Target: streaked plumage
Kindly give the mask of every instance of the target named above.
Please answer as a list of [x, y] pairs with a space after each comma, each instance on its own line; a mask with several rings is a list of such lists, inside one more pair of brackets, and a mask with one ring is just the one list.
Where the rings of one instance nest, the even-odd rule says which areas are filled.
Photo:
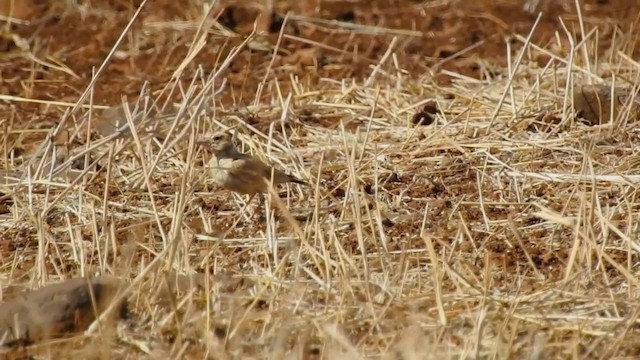
[[273, 185], [289, 182], [307, 185], [307, 183], [295, 177], [277, 169], [275, 169], [250, 155], [239, 152], [234, 145], [232, 135], [228, 132], [224, 131], [215, 133], [209, 139], [202, 139], [198, 141], [199, 144], [208, 146], [208, 148], [212, 150], [214, 155], [208, 165], [208, 170], [211, 177], [212, 181], [224, 188], [238, 193], [251, 195], [260, 194], [268, 191], [268, 183], [273, 175]]

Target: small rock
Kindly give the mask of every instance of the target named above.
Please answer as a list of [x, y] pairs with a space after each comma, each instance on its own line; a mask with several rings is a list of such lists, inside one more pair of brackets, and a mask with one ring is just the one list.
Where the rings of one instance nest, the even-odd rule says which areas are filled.
[[[13, 298], [0, 304], [0, 347], [11, 347], [31, 344], [35, 342], [59, 337], [84, 330], [96, 319], [96, 311], [99, 315], [108, 308], [116, 296], [122, 284], [120, 280], [107, 276], [91, 278], [75, 278], [55, 284], [45, 286], [39, 289], [18, 294]], [[122, 318], [126, 311], [126, 305], [122, 302], [115, 312]], [[95, 299], [95, 305], [92, 300]]]
[[[633, 95], [630, 88], [615, 88], [613, 93], [610, 85], [580, 85], [573, 88], [573, 95], [574, 107], [577, 113], [578, 117], [583, 118], [587, 124], [593, 126], [609, 122], [612, 117], [615, 120], [621, 110], [627, 111], [624, 108], [628, 102], [628, 98]], [[631, 108], [629, 112], [629, 118], [635, 120], [640, 113], [640, 103], [635, 100], [631, 104]], [[613, 100], [613, 107], [612, 104], [612, 96], [616, 96]]]

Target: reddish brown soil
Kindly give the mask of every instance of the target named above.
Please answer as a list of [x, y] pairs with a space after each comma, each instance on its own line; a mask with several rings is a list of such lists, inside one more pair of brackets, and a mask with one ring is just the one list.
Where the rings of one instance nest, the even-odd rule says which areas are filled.
[[[288, 78], [290, 71], [280, 70], [285, 64], [313, 84], [321, 78], [363, 78], [384, 54], [393, 38], [397, 36], [395, 51], [399, 62], [411, 76], [420, 77], [431, 72], [436, 82], [446, 83], [449, 78], [443, 70], [478, 78], [503, 75], [507, 64], [507, 42], [512, 44], [511, 51], [514, 56], [521, 45], [513, 35], [527, 36], [535, 22], [537, 14], [524, 11], [521, 0], [504, 1], [458, 2], [454, 5], [425, 5], [423, 1], [388, 0], [384, 1], [342, 1], [322, 2], [318, 9], [295, 6], [295, 1], [279, 1], [269, 19], [259, 23], [269, 44], [276, 44], [286, 11], [324, 19], [336, 19], [354, 24], [415, 31], [421, 35], [375, 35], [369, 30], [357, 35], [340, 28], [306, 21], [288, 20], [282, 30], [283, 38], [270, 77]], [[0, 90], [2, 94], [42, 100], [75, 102], [90, 81], [92, 70], [98, 68], [141, 1], [93, 0], [86, 15], [60, 2], [33, 1], [20, 14], [30, 21], [30, 25], [12, 25], [0, 44], [6, 59], [0, 63]], [[114, 105], [124, 96], [135, 99], [144, 82], [149, 82], [152, 89], [158, 89], [166, 83], [185, 56], [195, 31], [170, 31], [147, 26], [143, 35], [143, 24], [188, 20], [197, 22], [199, 14], [186, 13], [178, 2], [166, 0], [149, 1], [119, 50], [128, 52], [128, 57], [113, 59], [95, 87], [93, 98], [96, 104]], [[229, 109], [241, 107], [252, 101], [258, 85], [262, 80], [272, 59], [272, 52], [245, 49], [227, 72], [229, 87], [223, 100]], [[599, 27], [599, 57], [611, 47], [608, 35], [618, 28], [633, 35], [634, 14], [640, 10], [640, 5], [621, 0], [585, 0], [582, 15], [587, 31], [595, 26]], [[562, 23], [571, 34], [579, 34], [580, 25], [574, 1], [542, 1], [538, 8], [543, 14], [532, 37], [534, 43], [543, 46], [551, 43], [556, 36], [566, 42]], [[2, 119], [13, 119], [14, 128], [52, 128], [59, 120], [62, 111], [22, 102], [5, 103], [0, 108]], [[244, 3], [223, 2], [223, 6], [214, 11], [221, 23], [241, 34], [248, 35], [259, 12]], [[211, 36], [209, 45], [189, 66], [201, 65], [207, 72], [215, 69], [217, 59], [223, 58], [232, 46], [241, 43], [241, 38], [222, 39]], [[425, 188], [413, 188], [412, 191], [444, 198], [475, 191], [474, 179], [462, 180], [450, 176], [450, 184], [441, 185], [427, 184]], [[36, 63], [21, 54], [12, 34], [25, 40], [36, 57], [66, 66], [70, 71], [64, 72]], [[443, 200], [440, 207], [437, 202], [429, 224], [435, 231], [447, 231], [441, 220], [451, 208], [450, 202]], [[46, 135], [42, 133], [9, 138], [7, 151], [27, 149], [32, 140], [40, 140]], [[506, 251], [497, 245], [491, 247], [507, 265], [523, 258], [518, 250]], [[469, 222], [479, 220], [481, 215], [473, 207], [461, 211]], [[396, 224], [392, 232], [408, 232], [418, 225]], [[542, 265], [551, 266], [558, 260], [545, 258], [533, 259]], [[622, 42], [636, 54], [635, 40], [617, 39]], [[532, 56], [543, 65], [549, 58], [533, 51]], [[493, 218], [507, 217], [506, 212], [497, 208]], [[215, 210], [224, 210], [224, 206], [214, 203], [208, 205]], [[260, 118], [250, 120], [260, 129]], [[315, 64], [316, 73], [304, 68]], [[392, 248], [401, 248], [404, 244], [390, 244]], [[305, 44], [295, 38], [311, 40]], [[271, 94], [263, 92], [266, 102]]]
[[[284, 33], [276, 58], [272, 59], [273, 52], [245, 49], [226, 72], [228, 87], [223, 97], [224, 107], [230, 110], [242, 108], [253, 101], [258, 87], [273, 60], [273, 67], [268, 76], [287, 80], [292, 72], [313, 85], [323, 79], [366, 78], [396, 36], [395, 51], [399, 64], [410, 76], [444, 84], [450, 81], [449, 71], [480, 79], [504, 76], [507, 68], [507, 44], [511, 44], [511, 55], [515, 56], [522, 45], [515, 35], [528, 36], [538, 15], [523, 10], [522, 0], [483, 1], [457, 1], [455, 5], [424, 5], [425, 1], [393, 0], [325, 1], [317, 9], [295, 6], [296, 0], [276, 1], [275, 9], [259, 25], [267, 42], [273, 46]], [[31, 1], [25, 16], [31, 24], [11, 26], [0, 40], [0, 94], [40, 100], [75, 102], [89, 83], [93, 70], [99, 67], [141, 1], [115, 0], [92, 0], [86, 14], [65, 5], [66, 1]], [[119, 49], [129, 55], [111, 61], [94, 88], [94, 104], [115, 105], [125, 96], [134, 100], [146, 81], [154, 91], [164, 86], [185, 57], [196, 30], [177, 31], [148, 26], [153, 22], [198, 21], [201, 14], [185, 12], [180, 0], [150, 0]], [[640, 3], [623, 0], [585, 0], [581, 15], [587, 32], [597, 26], [599, 32], [598, 57], [606, 56], [614, 32], [619, 30], [627, 36], [617, 39], [617, 45], [628, 49], [627, 54], [640, 55], [636, 45], [635, 15], [640, 11]], [[546, 248], [534, 239], [525, 239], [522, 246], [508, 247], [502, 242], [492, 242], [491, 234], [477, 233], [474, 240], [489, 250], [487, 257], [479, 258], [474, 254], [474, 244], [462, 244], [459, 249], [477, 263], [492, 261], [504, 267], [505, 274], [530, 260], [547, 274], [560, 276], [568, 255], [565, 250]], [[456, 199], [461, 199], [465, 193], [477, 193], [475, 176], [461, 170], [438, 174], [433, 182], [424, 181], [410, 190], [433, 201], [427, 224], [428, 230], [436, 234], [453, 232], [447, 221]], [[574, 1], [542, 1], [538, 8], [543, 14], [531, 39], [536, 44], [546, 48], [558, 38], [564, 43], [568, 42], [564, 28], [580, 40], [580, 24]], [[2, 131], [31, 128], [52, 129], [62, 117], [62, 109], [23, 102], [0, 102], [0, 119], [5, 120]], [[240, 2], [227, 1], [213, 12], [222, 24], [244, 35], [249, 33], [259, 12]], [[244, 39], [211, 35], [207, 46], [189, 66], [188, 74], [200, 66], [207, 72], [214, 71], [218, 61]], [[300, 20], [289, 20], [279, 28], [288, 10], [311, 17], [390, 29], [416, 31], [415, 35], [391, 34], [373, 35], [371, 28], [356, 35], [340, 27]], [[12, 135], [5, 139], [6, 151], [29, 151], [34, 141], [43, 140], [44, 132], [27, 135]], [[421, 219], [411, 219], [389, 225], [389, 234], [418, 233]], [[49, 63], [68, 68], [67, 72], [36, 63], [22, 53], [13, 35], [25, 40], [34, 56]], [[518, 208], [506, 209], [497, 206], [486, 211], [492, 220], [507, 220], [524, 209]], [[482, 222], [482, 215], [477, 207], [462, 205], [455, 210], [468, 222]], [[382, 186], [392, 194], [411, 179], [400, 177]], [[229, 206], [214, 198], [207, 199], [204, 208], [217, 211], [228, 210]], [[389, 242], [389, 251], [425, 246], [421, 239], [414, 244]], [[524, 55], [544, 65], [549, 59], [546, 55], [533, 51]], [[222, 265], [237, 263], [243, 255], [240, 248], [236, 258], [229, 252]], [[14, 250], [16, 245], [0, 239], [1, 252]], [[537, 219], [514, 218], [518, 226], [532, 225]], [[353, 254], [358, 252], [356, 239], [344, 239], [346, 249], [351, 241]], [[260, 101], [269, 102], [272, 94], [265, 90]], [[249, 120], [261, 130], [261, 118]], [[420, 212], [425, 206], [416, 202], [414, 211]], [[335, 119], [324, 119], [326, 126], [336, 124]], [[437, 250], [453, 245], [436, 243]], [[167, 196], [174, 191], [167, 186]]]
[[[337, 19], [365, 25], [422, 32], [423, 36], [399, 36], [396, 51], [400, 62], [413, 76], [421, 76], [436, 64], [442, 65], [434, 70], [439, 81], [446, 81], [447, 77], [437, 73], [444, 69], [479, 78], [487, 75], [479, 63], [479, 59], [497, 65], [490, 70], [499, 71], [506, 65], [506, 42], [516, 43], [513, 34], [527, 36], [538, 15], [524, 11], [521, 0], [486, 2], [460, 2], [455, 5], [421, 6], [421, 1], [387, 0], [383, 1], [335, 1], [322, 3], [318, 11], [306, 15], [327, 19]], [[138, 1], [98, 1], [90, 1], [92, 11], [84, 16], [55, 2], [39, 1], [29, 25], [17, 25], [12, 28], [15, 33], [28, 41], [36, 56], [51, 56], [77, 74], [78, 78], [38, 65], [21, 56], [1, 63], [2, 79], [0, 86], [3, 94], [55, 100], [73, 100], [83, 91], [90, 78], [92, 69], [98, 67], [133, 14]], [[114, 104], [123, 95], [135, 97], [143, 82], [149, 81], [153, 87], [162, 86], [184, 57], [194, 32], [186, 31], [180, 36], [170, 31], [156, 30], [140, 43], [133, 42], [145, 22], [164, 21], [197, 20], [196, 14], [183, 13], [177, 2], [165, 0], [150, 1], [133, 28], [132, 35], [125, 40], [120, 50], [127, 50], [137, 46], [139, 51], [122, 60], [113, 60], [95, 89], [95, 102], [99, 104]], [[288, 21], [282, 33], [315, 41], [330, 49], [321, 48], [284, 38], [276, 64], [299, 61], [301, 56], [290, 56], [310, 47], [316, 51], [319, 70], [315, 77], [341, 78], [354, 76], [361, 77], [369, 73], [369, 65], [376, 63], [387, 49], [393, 35], [376, 36], [369, 34], [352, 36], [345, 31], [298, 21]], [[587, 29], [597, 25], [603, 39], [616, 28], [628, 27], [640, 6], [621, 0], [600, 1], [584, 1], [583, 15]], [[579, 33], [579, 25], [573, 1], [543, 1], [539, 7], [544, 13], [533, 36], [535, 44], [544, 45], [557, 35], [566, 40], [561, 21], [571, 33]], [[239, 96], [234, 103], [250, 100], [271, 59], [271, 53], [246, 50], [230, 70], [231, 85]], [[241, 33], [248, 34], [258, 12], [231, 5], [219, 11], [220, 22]], [[269, 43], [275, 44], [282, 18], [288, 10], [297, 10], [287, 1], [279, 1], [267, 30]], [[213, 45], [193, 61], [210, 71], [221, 54]], [[2, 47], [5, 53], [16, 50], [12, 40], [5, 38]], [[600, 50], [605, 51], [611, 43], [600, 41]], [[453, 55], [479, 43], [480, 44], [458, 56]], [[275, 71], [275, 75], [288, 76], [288, 72]], [[240, 42], [238, 38], [229, 45]], [[514, 53], [519, 46], [512, 46]], [[311, 74], [302, 70], [301, 75]], [[29, 86], [29, 78], [35, 86]]]

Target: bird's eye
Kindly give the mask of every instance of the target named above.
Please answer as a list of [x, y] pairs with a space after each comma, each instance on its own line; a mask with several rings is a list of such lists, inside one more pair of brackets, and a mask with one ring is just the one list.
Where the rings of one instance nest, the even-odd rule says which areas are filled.
[[222, 137], [221, 135], [217, 135], [212, 138], [214, 141], [219, 141], [223, 138]]

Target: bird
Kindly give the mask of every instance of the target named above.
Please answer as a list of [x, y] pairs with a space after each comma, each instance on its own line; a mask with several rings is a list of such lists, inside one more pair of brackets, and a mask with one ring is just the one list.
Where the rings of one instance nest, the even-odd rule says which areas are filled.
[[294, 176], [272, 167], [252, 156], [238, 151], [233, 142], [233, 135], [228, 131], [219, 131], [207, 137], [201, 137], [196, 143], [204, 146], [212, 151], [213, 155], [208, 164], [208, 172], [213, 182], [225, 189], [241, 194], [250, 195], [249, 203], [257, 194], [262, 205], [264, 201], [263, 193], [268, 191], [269, 182], [273, 179], [273, 186], [284, 183], [295, 183], [308, 186], [308, 183]]

